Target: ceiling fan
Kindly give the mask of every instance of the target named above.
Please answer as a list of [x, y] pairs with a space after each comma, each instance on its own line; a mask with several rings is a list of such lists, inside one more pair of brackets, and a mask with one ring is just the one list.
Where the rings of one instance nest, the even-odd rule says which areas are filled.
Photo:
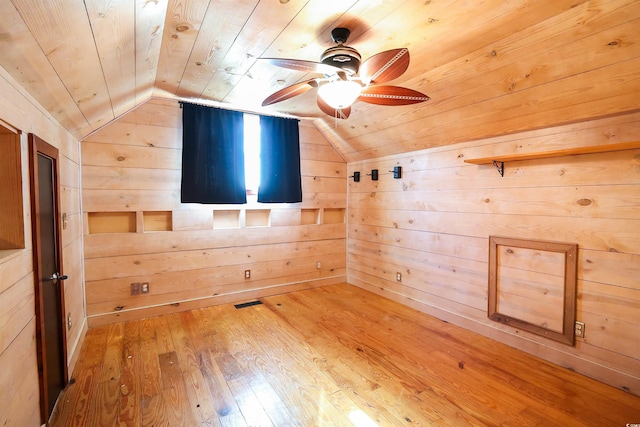
[[323, 112], [335, 118], [344, 119], [348, 118], [351, 112], [351, 105], [357, 100], [373, 104], [389, 106], [413, 104], [430, 100], [429, 96], [415, 90], [397, 86], [381, 85], [402, 75], [408, 69], [410, 58], [408, 48], [399, 48], [381, 52], [370, 57], [361, 64], [361, 56], [356, 49], [345, 45], [351, 32], [346, 28], [334, 28], [330, 35], [337, 45], [324, 50], [319, 62], [281, 58], [257, 58], [273, 65], [293, 70], [323, 74], [325, 76], [314, 78], [288, 86], [273, 93], [263, 101], [262, 106], [274, 104], [304, 93], [314, 88], [318, 88], [317, 105]]

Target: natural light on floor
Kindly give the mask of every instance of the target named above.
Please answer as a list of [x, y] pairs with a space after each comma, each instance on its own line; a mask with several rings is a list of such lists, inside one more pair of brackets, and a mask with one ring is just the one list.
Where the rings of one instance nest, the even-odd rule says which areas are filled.
[[349, 418], [352, 423], [357, 427], [378, 427], [378, 424], [376, 423], [361, 410], [355, 410], [350, 413]]

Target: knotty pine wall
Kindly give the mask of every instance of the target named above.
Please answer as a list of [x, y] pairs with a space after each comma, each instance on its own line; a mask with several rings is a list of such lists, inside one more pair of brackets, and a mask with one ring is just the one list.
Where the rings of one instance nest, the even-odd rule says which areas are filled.
[[73, 371], [86, 330], [82, 260], [82, 234], [79, 181], [80, 176], [79, 157], [79, 143], [19, 86], [4, 70], [0, 67], [0, 120], [6, 124], [21, 131], [21, 174], [23, 194], [24, 248], [0, 251], [0, 399], [2, 405], [0, 412], [0, 425], [21, 426], [40, 426], [39, 392], [35, 332], [34, 279], [32, 253], [27, 134], [32, 132], [60, 150], [59, 162], [61, 182], [60, 211], [67, 214], [67, 227], [62, 231], [63, 261], [63, 272], [70, 277], [65, 282], [65, 309], [72, 315], [73, 326], [67, 333], [67, 346], [69, 373]]
[[[348, 282], [526, 351], [544, 359], [640, 395], [640, 195], [640, 149], [505, 163], [504, 177], [491, 165], [481, 166], [465, 163], [465, 159], [489, 157], [501, 154], [526, 153], [640, 140], [640, 113], [489, 139], [481, 140], [348, 164], [349, 175], [358, 170], [364, 174], [378, 168], [382, 176], [376, 183], [366, 176], [359, 184], [349, 180], [348, 221]], [[578, 243], [577, 320], [586, 324], [586, 337], [577, 339], [574, 348], [487, 319], [488, 258], [488, 237], [493, 236]], [[395, 181], [388, 171], [398, 164], [403, 167], [403, 178]], [[402, 282], [396, 282], [396, 272], [402, 272]]]
[[[180, 203], [181, 134], [182, 112], [177, 101], [152, 99], [82, 141], [82, 187], [83, 209], [87, 225], [84, 230], [86, 291], [89, 326], [173, 312], [222, 303], [247, 301], [262, 296], [346, 281], [346, 163], [310, 122], [300, 121], [303, 202], [298, 204], [258, 204], [254, 198], [246, 205], [204, 205]], [[131, 283], [150, 283], [149, 295], [131, 295]], [[244, 271], [251, 270], [251, 279], [245, 279]]]

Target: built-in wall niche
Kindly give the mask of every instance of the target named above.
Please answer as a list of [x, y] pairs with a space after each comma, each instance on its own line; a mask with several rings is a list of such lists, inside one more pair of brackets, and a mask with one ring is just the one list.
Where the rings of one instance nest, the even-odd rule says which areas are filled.
[[323, 213], [323, 224], [330, 224], [345, 223], [345, 208], [324, 208]]
[[15, 131], [0, 125], [0, 165], [0, 181], [2, 188], [1, 194], [2, 198], [2, 209], [0, 209], [0, 250], [25, 248], [24, 230], [23, 201], [20, 135]]
[[300, 224], [302, 225], [319, 224], [319, 215], [320, 209], [301, 209], [300, 214]]
[[136, 212], [90, 212], [88, 215], [88, 230], [89, 234], [120, 233], [136, 233]]
[[143, 220], [144, 232], [165, 231], [172, 231], [172, 211], [144, 211], [143, 214]]
[[256, 210], [252, 209], [250, 210], [246, 210], [246, 227], [268, 227], [270, 224], [270, 210]]
[[577, 257], [577, 244], [528, 240], [490, 236], [489, 241], [489, 264], [488, 315], [490, 319], [523, 330], [569, 345], [574, 345], [575, 329]]
[[222, 229], [239, 228], [239, 224], [240, 210], [214, 210], [213, 213], [213, 229]]

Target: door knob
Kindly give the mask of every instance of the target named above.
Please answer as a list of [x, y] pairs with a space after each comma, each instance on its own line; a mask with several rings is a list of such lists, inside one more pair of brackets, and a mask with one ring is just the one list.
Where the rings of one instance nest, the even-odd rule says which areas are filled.
[[64, 280], [68, 279], [68, 277], [67, 275], [63, 275], [59, 276], [58, 274], [60, 273], [53, 273], [51, 277], [50, 276], [49, 280], [57, 281], [60, 280]]

